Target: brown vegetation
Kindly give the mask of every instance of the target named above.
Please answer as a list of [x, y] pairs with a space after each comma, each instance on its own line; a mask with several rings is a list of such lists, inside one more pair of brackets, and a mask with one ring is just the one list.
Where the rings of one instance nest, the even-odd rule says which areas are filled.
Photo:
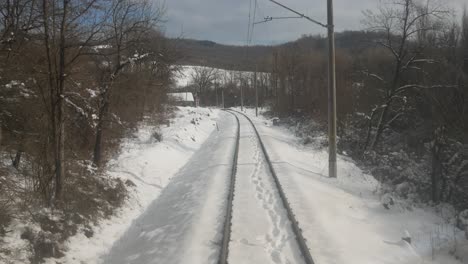
[[[149, 1], [105, 0], [6, 0], [0, 2], [0, 160], [0, 237], [12, 216], [37, 221], [46, 233], [61, 237], [50, 243], [59, 243], [76, 232], [76, 224], [83, 224], [109, 215], [125, 199], [125, 188], [124, 183], [102, 177], [101, 170], [118, 146], [121, 138], [133, 129], [147, 116], [163, 112], [166, 90], [171, 80], [176, 53], [158, 30], [164, 14], [164, 6]], [[43, 241], [41, 232], [25, 236], [34, 244], [38, 241]], [[54, 221], [43, 211], [44, 207], [52, 209], [60, 220]], [[47, 222], [50, 230], [42, 225]], [[39, 255], [36, 262], [45, 256]]]
[[[468, 17], [465, 10], [460, 24], [453, 20], [454, 14], [441, 3], [408, 0], [382, 1], [380, 8], [376, 12], [364, 11], [366, 31], [337, 33], [337, 90], [340, 148], [368, 167], [378, 177], [392, 186], [408, 181], [425, 201], [448, 202], [462, 209], [468, 208], [468, 112]], [[252, 71], [257, 67], [262, 74], [255, 80], [259, 86], [259, 105], [269, 105], [278, 116], [309, 116], [325, 125], [327, 114], [327, 72], [326, 39], [319, 36], [303, 36], [300, 40], [275, 47], [253, 47], [245, 50], [244, 59], [249, 54], [255, 54], [255, 61], [246, 63], [239, 62], [233, 69], [240, 71]], [[254, 73], [231, 72], [228, 77], [220, 76], [210, 84], [204, 93], [206, 105], [214, 105], [220, 89], [226, 96], [226, 106], [240, 105], [241, 92], [246, 106], [255, 106]], [[223, 68], [223, 64], [216, 65], [217, 55], [220, 51], [205, 59], [207, 65]], [[418, 167], [417, 175], [396, 168]], [[406, 160], [389, 154], [405, 152]], [[260, 56], [266, 51], [271, 52], [268, 58]], [[222, 49], [221, 45], [212, 45], [212, 49]]]

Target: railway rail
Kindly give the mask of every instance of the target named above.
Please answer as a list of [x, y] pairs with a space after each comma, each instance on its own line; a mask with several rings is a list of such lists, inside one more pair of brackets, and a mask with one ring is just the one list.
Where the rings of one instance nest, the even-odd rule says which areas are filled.
[[231, 173], [230, 184], [228, 194], [225, 221], [223, 227], [223, 234], [220, 253], [218, 261], [218, 264], [227, 264], [229, 256], [229, 246], [231, 239], [233, 208], [236, 190], [235, 189], [238, 163], [240, 139], [240, 125], [239, 116], [245, 118], [250, 124], [259, 143], [261, 151], [265, 159], [270, 175], [272, 176], [275, 188], [280, 197], [281, 203], [286, 212], [288, 218], [298, 246], [305, 264], [314, 264], [314, 262], [309, 249], [304, 238], [298, 221], [297, 221], [276, 173], [264, 144], [257, 129], [251, 119], [246, 115], [244, 113], [229, 109], [224, 110], [231, 114], [236, 118], [237, 124], [237, 131], [235, 151], [233, 157], [233, 163]]

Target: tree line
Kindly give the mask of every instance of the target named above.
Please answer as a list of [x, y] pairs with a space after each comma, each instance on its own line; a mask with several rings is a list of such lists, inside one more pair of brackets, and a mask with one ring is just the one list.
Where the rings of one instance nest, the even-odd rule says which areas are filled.
[[[468, 15], [466, 9], [459, 17], [443, 4], [430, 1], [399, 0], [382, 2], [377, 10], [363, 12], [364, 31], [338, 33], [337, 39], [337, 92], [340, 142], [339, 147], [363, 163], [369, 163], [372, 159], [375, 174], [384, 175], [382, 180], [395, 185], [408, 181], [427, 201], [451, 203], [462, 209], [468, 209]], [[227, 106], [240, 105], [241, 89], [244, 96], [244, 104], [253, 106], [255, 102], [255, 83], [259, 89], [260, 105], [270, 105], [276, 114], [281, 116], [308, 115], [325, 125], [328, 109], [326, 39], [321, 36], [303, 36], [299, 40], [274, 47], [270, 56], [257, 62], [258, 72], [268, 72], [254, 79], [254, 73], [231, 73], [227, 79], [222, 76], [213, 77], [208, 83], [199, 83], [200, 74], [193, 76], [194, 91], [205, 94], [205, 105], [214, 105], [220, 89], [232, 96]], [[397, 171], [391, 164], [395, 159], [388, 154], [399, 152], [399, 148], [408, 154], [408, 160], [420, 160], [421, 168], [419, 173]], [[252, 70], [252, 65], [239, 64], [231, 67], [240, 70]]]
[[165, 6], [156, 1], [143, 0], [1, 0], [0, 5], [0, 123], [1, 127], [0, 148], [2, 162], [0, 168], [1, 215], [7, 215], [21, 200], [28, 206], [37, 205], [60, 208], [66, 207], [65, 202], [72, 200], [71, 191], [77, 189], [76, 179], [80, 178], [86, 186], [92, 186], [97, 177], [94, 173], [104, 167], [111, 154], [116, 150], [122, 137], [135, 129], [137, 124], [149, 116], [159, 116], [165, 112], [166, 89], [172, 81], [172, 74], [177, 68], [173, 66], [179, 56], [174, 47], [169, 45], [159, 29], [165, 18]]
[[[397, 176], [389, 182], [414, 181], [413, 185], [425, 186], [421, 192], [428, 195], [433, 202], [449, 202], [463, 209], [468, 208], [468, 162], [468, 113], [468, 17], [465, 9], [461, 21], [454, 21], [454, 14], [441, 3], [426, 1], [401, 0], [390, 2], [383, 2], [377, 11], [364, 11], [365, 34], [361, 33], [371, 45], [365, 48], [337, 49], [337, 82], [339, 118], [342, 147], [348, 144], [348, 150], [358, 159], [366, 159], [369, 154], [386, 155], [393, 150], [391, 140], [408, 141], [403, 145], [406, 152], [417, 152], [428, 160], [426, 178], [420, 179], [403, 179]], [[317, 45], [303, 45], [302, 41], [279, 50], [273, 57], [273, 71], [278, 98], [275, 108], [281, 113], [302, 109], [313, 113], [324, 121], [327, 111], [327, 86], [326, 57], [317, 48], [324, 39], [312, 37], [311, 41]]]

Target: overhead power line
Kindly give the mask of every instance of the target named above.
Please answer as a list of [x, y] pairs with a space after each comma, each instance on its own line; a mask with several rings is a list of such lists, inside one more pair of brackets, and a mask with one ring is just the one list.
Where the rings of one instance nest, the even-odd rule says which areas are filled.
[[252, 0], [250, 0], [249, 3], [249, 8], [248, 21], [247, 36], [246, 41], [246, 45], [250, 44], [249, 43], [250, 35], [251, 24], [251, 20], [252, 4]]
[[272, 20], [287, 19], [301, 19], [304, 17], [298, 16], [292, 16], [276, 17], [267, 16], [263, 19], [265, 20], [254, 22], [254, 26], [255, 25], [272, 21]]
[[[336, 135], [337, 131], [336, 110], [336, 79], [335, 56], [335, 40], [333, 10], [333, 0], [327, 0], [327, 24], [322, 23], [305, 15], [274, 0], [267, 0], [299, 16], [299, 18], [303, 18], [322, 27], [327, 28], [328, 34], [328, 86], [328, 122], [329, 127], [328, 131], [329, 137], [329, 177], [333, 178], [337, 177], [337, 150]], [[277, 19], [283, 19], [298, 18], [296, 17], [265, 17], [264, 21], [257, 22], [253, 22], [253, 24], [258, 24], [268, 22]]]
[[269, 1], [286, 9], [298, 15], [302, 18], [306, 19], [314, 23], [323, 27], [327, 28], [328, 26], [316, 20], [309, 17], [304, 14], [294, 10], [274, 0], [269, 0]]
[[253, 13], [252, 19], [251, 22], [250, 37], [249, 41], [249, 45], [251, 44], [253, 39], [253, 35], [255, 23], [254, 23], [256, 19], [256, 16], [258, 4], [257, 0], [254, 0]]

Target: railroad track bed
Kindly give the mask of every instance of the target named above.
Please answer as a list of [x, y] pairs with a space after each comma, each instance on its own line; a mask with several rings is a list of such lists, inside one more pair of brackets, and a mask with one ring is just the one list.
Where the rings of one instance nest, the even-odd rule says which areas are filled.
[[305, 263], [309, 264], [313, 262], [298, 224], [290, 208], [285, 195], [277, 178], [256, 128], [249, 118], [242, 113], [230, 110], [229, 113], [233, 114], [238, 121], [238, 139], [234, 157], [225, 223], [224, 222], [223, 239], [219, 263]]

